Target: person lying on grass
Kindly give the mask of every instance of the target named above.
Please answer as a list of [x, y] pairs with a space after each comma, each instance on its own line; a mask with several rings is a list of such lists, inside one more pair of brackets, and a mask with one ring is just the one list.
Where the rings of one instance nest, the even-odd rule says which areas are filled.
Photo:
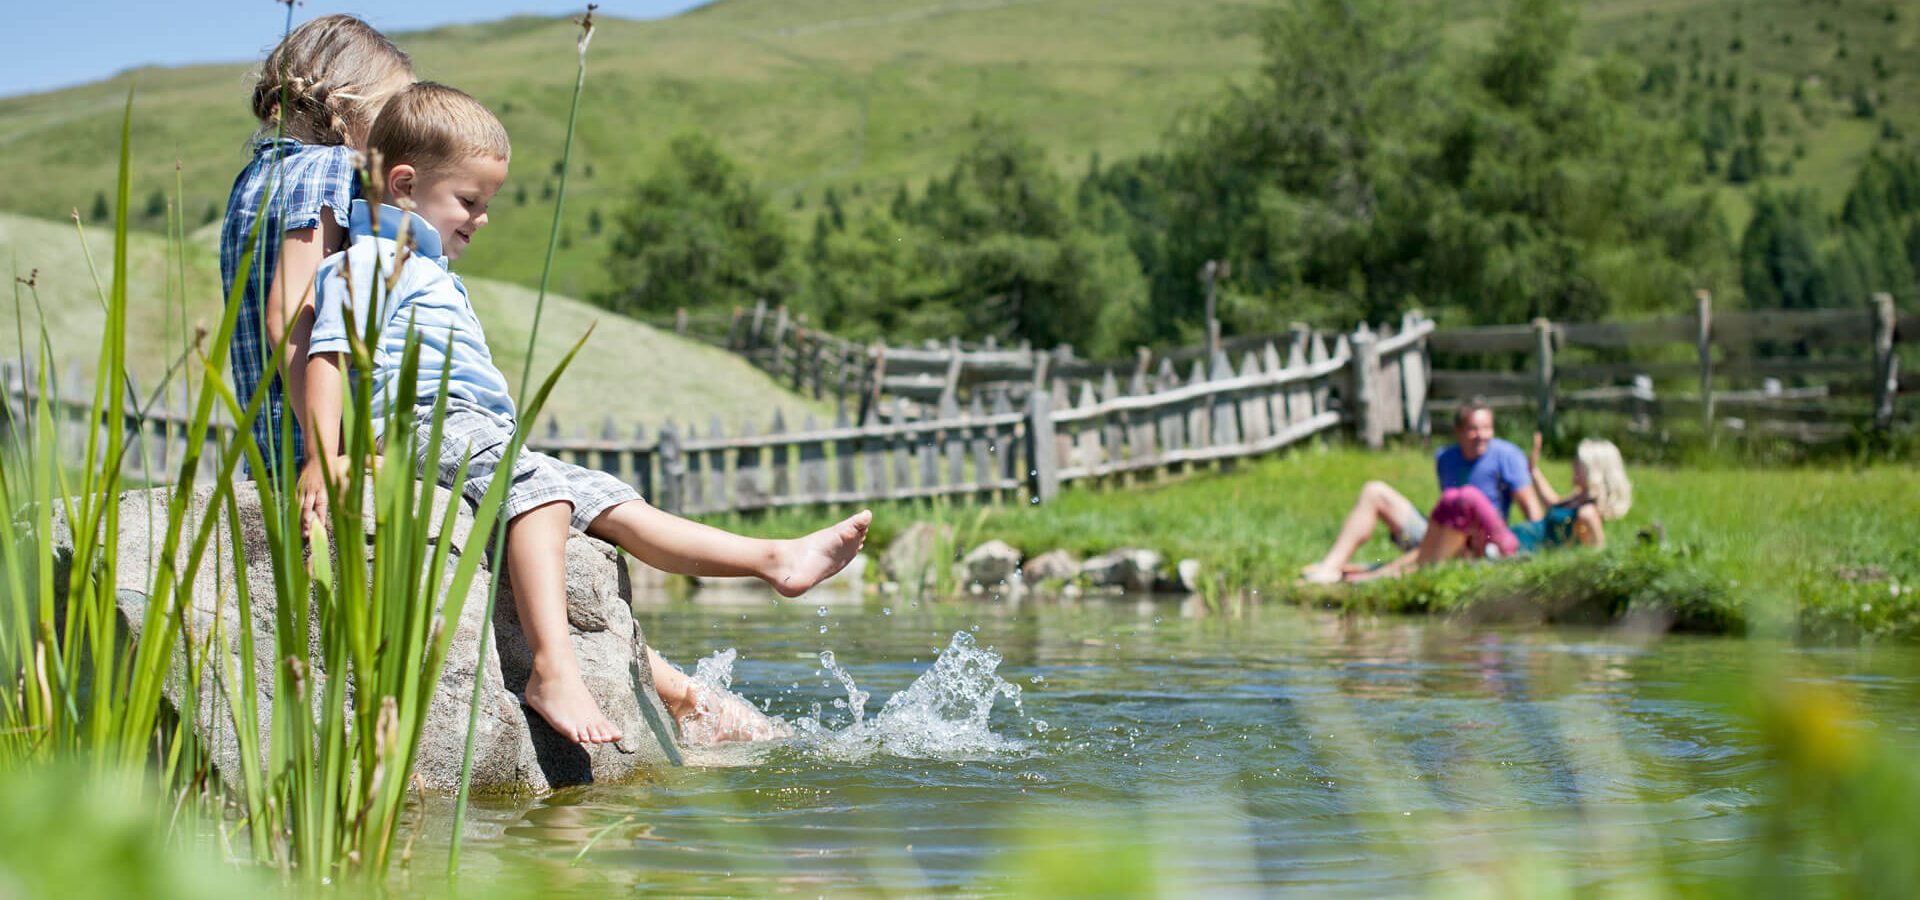
[[[1439, 451], [1435, 458], [1435, 477], [1442, 491], [1473, 485], [1485, 498], [1496, 498], [1500, 519], [1504, 523], [1514, 502], [1518, 502], [1528, 520], [1540, 518], [1544, 512], [1529, 475], [1527, 459], [1518, 446], [1494, 436], [1494, 413], [1487, 404], [1477, 399], [1461, 405], [1454, 417], [1455, 444]], [[1371, 537], [1380, 525], [1385, 525], [1392, 541], [1404, 552], [1400, 562], [1411, 562], [1426, 537], [1429, 521], [1410, 500], [1383, 481], [1369, 481], [1364, 485], [1335, 542], [1321, 560], [1302, 568], [1300, 581], [1307, 584], [1330, 584], [1364, 569], [1351, 564], [1352, 557]]]
[[[348, 464], [342, 452], [343, 357], [369, 314], [377, 319], [372, 370], [359, 379], [372, 401], [372, 423], [382, 428], [408, 338], [420, 341], [418, 389], [414, 414], [421, 476], [451, 487], [463, 462], [468, 468], [462, 494], [476, 505], [485, 494], [517, 426], [515, 408], [462, 284], [448, 269], [488, 220], [488, 205], [507, 177], [510, 149], [505, 129], [483, 105], [456, 89], [423, 81], [392, 97], [373, 125], [367, 141], [389, 198], [412, 211], [354, 201], [349, 224], [350, 247], [323, 264], [305, 383], [318, 454], [307, 462], [323, 474], [301, 484], [344, 483]], [[655, 510], [614, 475], [567, 464], [538, 452], [522, 451], [513, 463], [504, 509], [507, 567], [518, 617], [534, 659], [524, 701], [560, 734], [583, 744], [614, 742], [623, 736], [590, 696], [570, 644], [565, 591], [565, 548], [570, 526], [613, 543], [657, 569], [691, 575], [760, 577], [784, 596], [796, 596], [841, 570], [862, 547], [872, 515], [864, 510], [831, 527], [794, 540], [753, 540]], [[649, 647], [649, 664], [660, 698], [683, 725], [696, 717], [717, 740], [780, 737], [778, 725], [734, 695], [702, 688]], [[439, 458], [424, 459], [442, 370], [448, 373]], [[304, 509], [324, 522], [326, 490], [302, 491]]]
[[1605, 543], [1604, 522], [1625, 516], [1632, 504], [1632, 485], [1626, 474], [1621, 453], [1613, 443], [1603, 440], [1583, 440], [1578, 446], [1573, 464], [1573, 494], [1559, 495], [1540, 468], [1541, 436], [1536, 432], [1528, 464], [1533, 487], [1548, 504], [1543, 516], [1510, 528], [1484, 493], [1472, 486], [1448, 489], [1434, 509], [1429, 530], [1415, 552], [1371, 571], [1351, 574], [1348, 579], [1357, 581], [1396, 576], [1420, 567], [1455, 558], [1476, 559], [1486, 556], [1486, 547], [1496, 548], [1502, 556], [1527, 555], [1577, 544], [1600, 549]]

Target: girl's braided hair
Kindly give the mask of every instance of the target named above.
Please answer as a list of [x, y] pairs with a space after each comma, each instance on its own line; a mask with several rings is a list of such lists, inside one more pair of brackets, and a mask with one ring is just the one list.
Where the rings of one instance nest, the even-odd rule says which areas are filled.
[[354, 16], [328, 14], [294, 28], [265, 58], [251, 97], [252, 111], [261, 124], [258, 137], [280, 133], [307, 144], [346, 145], [355, 129], [368, 127], [387, 97], [413, 80], [410, 58], [378, 30]]

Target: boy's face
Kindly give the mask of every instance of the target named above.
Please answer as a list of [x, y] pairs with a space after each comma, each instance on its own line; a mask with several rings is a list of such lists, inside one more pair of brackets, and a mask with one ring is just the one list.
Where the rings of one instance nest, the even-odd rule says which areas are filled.
[[411, 199], [415, 212], [436, 230], [441, 238], [443, 251], [450, 261], [460, 258], [476, 231], [488, 223], [488, 206], [503, 184], [508, 172], [507, 160], [482, 155], [470, 157], [437, 170], [417, 170], [409, 165], [395, 165], [389, 174], [389, 190], [396, 199]]

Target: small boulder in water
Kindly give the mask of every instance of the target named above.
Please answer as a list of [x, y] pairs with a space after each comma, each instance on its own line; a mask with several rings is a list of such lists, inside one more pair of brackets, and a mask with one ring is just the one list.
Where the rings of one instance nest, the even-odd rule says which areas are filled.
[[1089, 559], [1081, 566], [1081, 574], [1092, 587], [1117, 587], [1125, 591], [1143, 593], [1152, 591], [1158, 581], [1164, 557], [1156, 551], [1136, 548], [1123, 548]]
[[954, 538], [952, 526], [942, 523], [921, 521], [911, 524], [889, 544], [881, 560], [882, 567], [889, 577], [904, 584], [924, 585], [935, 565], [947, 566], [953, 559], [935, 559], [936, 553], [950, 553]]
[[1022, 557], [1019, 550], [1001, 540], [990, 540], [967, 553], [961, 563], [966, 583], [990, 587], [1007, 583], [1017, 575]]
[[1069, 581], [1079, 574], [1081, 567], [1081, 561], [1068, 551], [1061, 549], [1054, 549], [1027, 561], [1023, 568], [1024, 580], [1030, 584], [1038, 584], [1048, 581]]

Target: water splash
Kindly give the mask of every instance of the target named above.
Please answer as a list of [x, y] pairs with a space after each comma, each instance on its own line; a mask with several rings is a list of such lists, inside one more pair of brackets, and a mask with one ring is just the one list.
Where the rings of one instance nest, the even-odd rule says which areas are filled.
[[[790, 722], [778, 717], [766, 717], [731, 689], [737, 652], [730, 647], [698, 661], [692, 677], [699, 689], [696, 699], [697, 713], [682, 721], [682, 741], [692, 747], [706, 747], [710, 756], [718, 743], [793, 738], [788, 749], [838, 762], [860, 762], [880, 754], [913, 759], [946, 759], [1031, 752], [1028, 742], [993, 732], [991, 725], [992, 710], [1002, 698], [1012, 701], [1015, 714], [1024, 717], [1021, 687], [997, 676], [1001, 655], [979, 647], [972, 632], [957, 632], [929, 669], [906, 688], [894, 694], [871, 719], [867, 708], [872, 694], [861, 689], [830, 649], [819, 654], [821, 669], [846, 692], [830, 704], [835, 711], [846, 710], [851, 719], [829, 723], [817, 702], [806, 715]], [[1032, 718], [1027, 724], [1034, 735], [1046, 735], [1048, 725]]]
[[892, 696], [870, 721], [865, 710], [870, 696], [837, 661], [832, 651], [821, 653], [821, 665], [846, 690], [846, 697], [833, 705], [849, 710], [852, 720], [839, 728], [822, 722], [818, 711], [793, 723], [796, 749], [841, 761], [860, 761], [881, 753], [898, 757], [924, 759], [1026, 752], [1027, 742], [994, 733], [990, 720], [994, 706], [1001, 697], [1011, 701], [1016, 713], [1023, 714], [1020, 687], [996, 675], [1001, 656], [978, 646], [971, 632], [957, 632], [933, 665], [910, 685]]
[[728, 647], [698, 661], [695, 670], [690, 677], [694, 684], [695, 712], [681, 720], [682, 742], [695, 748], [727, 741], [761, 741], [790, 737], [792, 729], [776, 717], [768, 717], [745, 698], [731, 691], [733, 666], [737, 658], [737, 650]]

